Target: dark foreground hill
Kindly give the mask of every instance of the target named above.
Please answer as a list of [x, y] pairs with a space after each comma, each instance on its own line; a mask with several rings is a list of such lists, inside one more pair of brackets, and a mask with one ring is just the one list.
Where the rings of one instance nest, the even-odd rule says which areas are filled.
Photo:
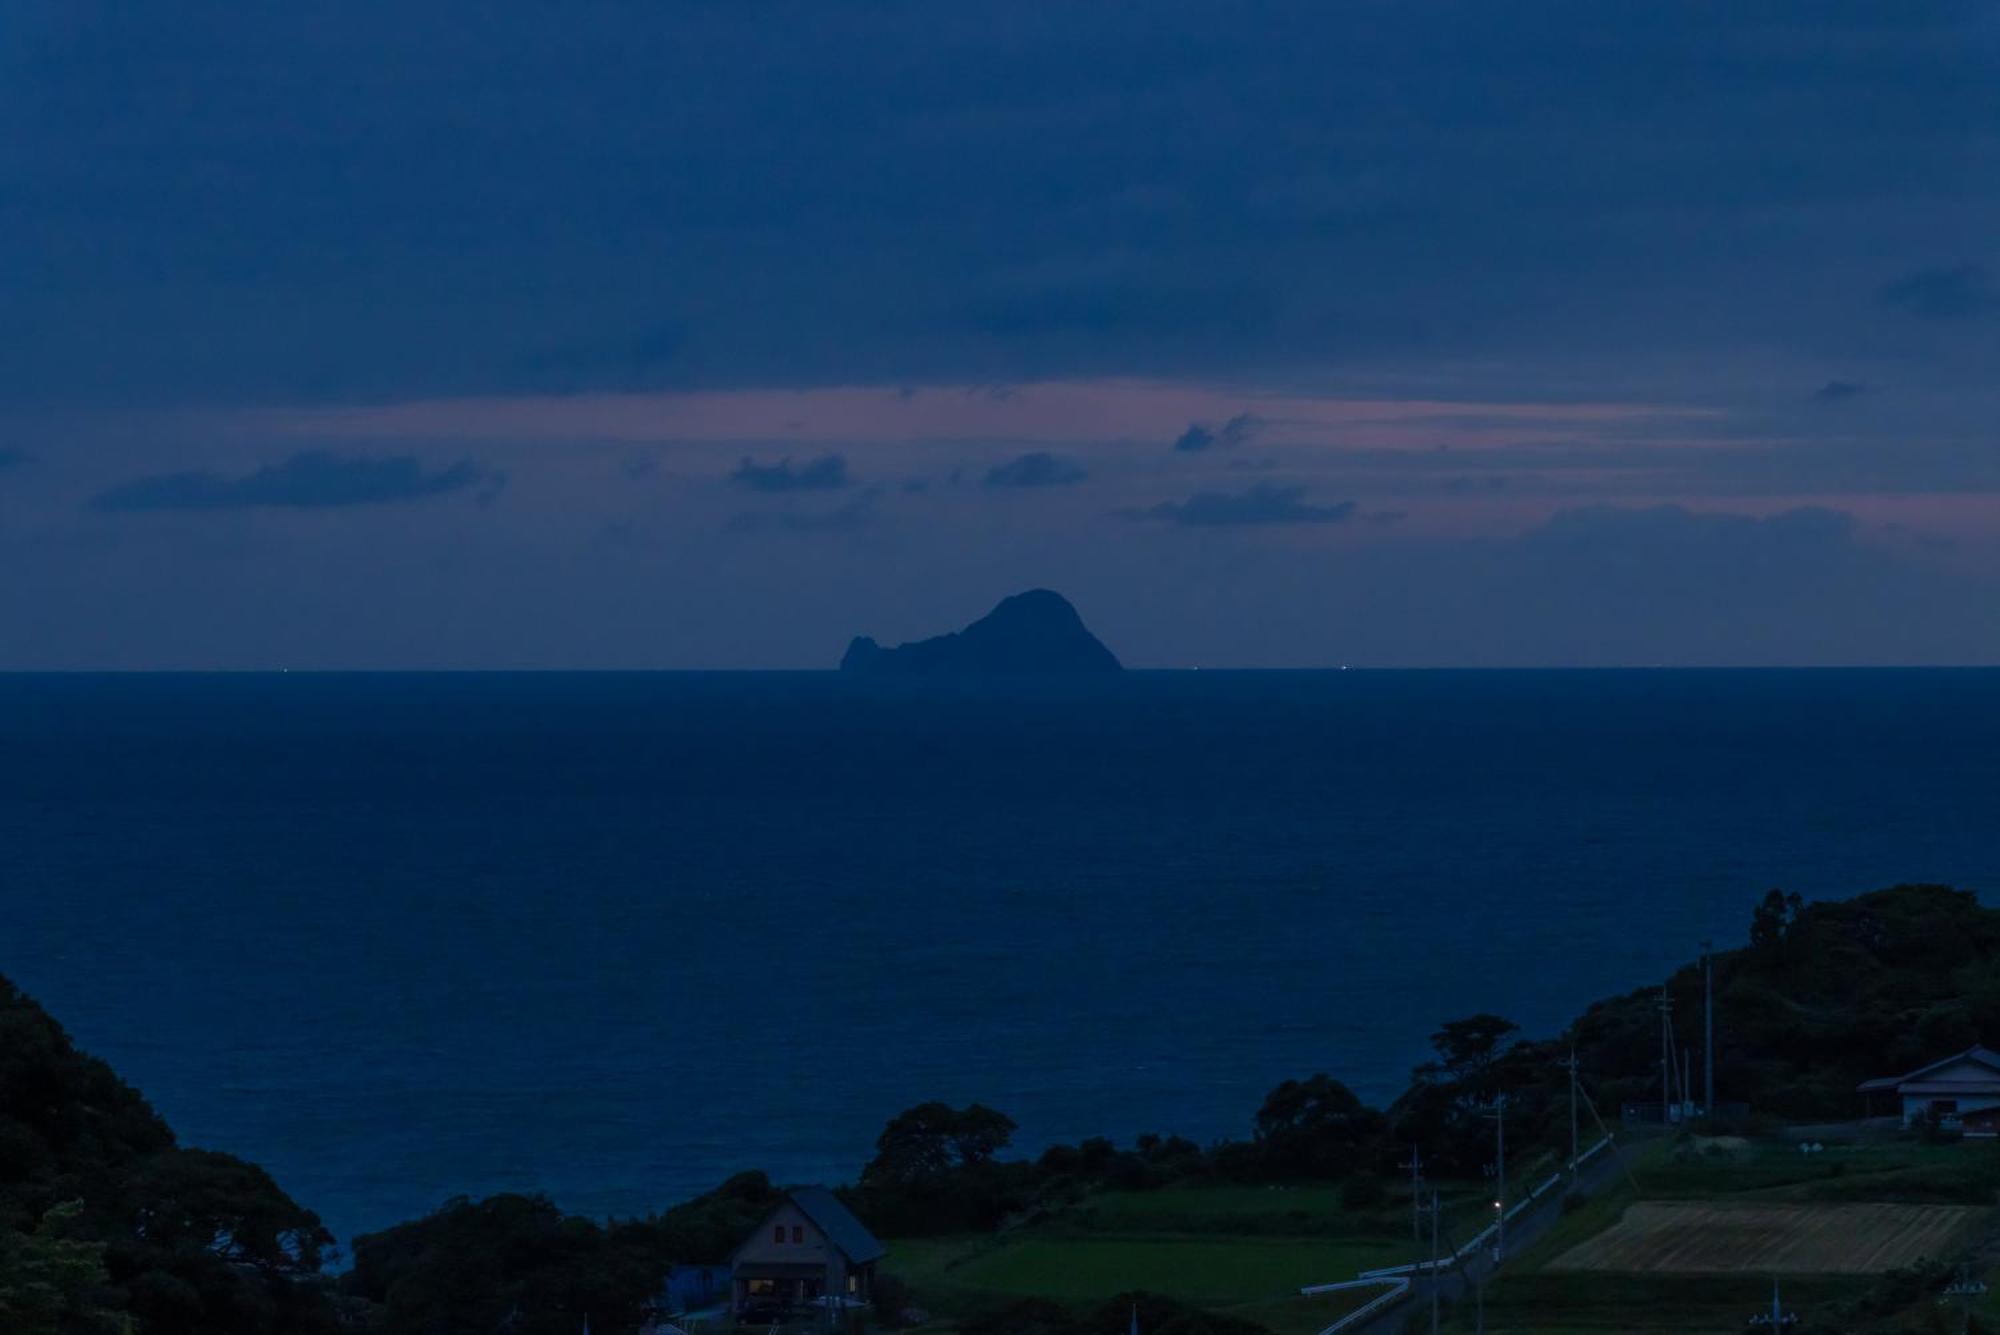
[[12, 1335], [56, 1335], [135, 1328], [149, 1335], [316, 1335], [337, 1329], [334, 1310], [316, 1276], [332, 1238], [314, 1214], [293, 1202], [262, 1169], [228, 1155], [180, 1147], [160, 1116], [104, 1063], [79, 1051], [52, 1017], [10, 983], [0, 978], [0, 1330]]
[[989, 613], [963, 630], [886, 649], [865, 635], [852, 640], [840, 664], [842, 672], [883, 676], [939, 676], [944, 677], [1084, 675], [1116, 673], [1122, 669], [1117, 659], [1084, 625], [1071, 603], [1054, 591], [1039, 588], [1006, 598]]

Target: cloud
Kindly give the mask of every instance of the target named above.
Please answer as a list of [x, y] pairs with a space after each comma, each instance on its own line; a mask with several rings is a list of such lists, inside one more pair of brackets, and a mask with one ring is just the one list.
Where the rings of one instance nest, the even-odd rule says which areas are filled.
[[[468, 36], [427, 8], [386, 49], [369, 6], [267, 6], [253, 21], [223, 0], [186, 0], [164, 16], [110, 25], [26, 25], [6, 92], [24, 108], [90, 104], [97, 114], [32, 117], [13, 138], [0, 244], [34, 283], [11, 287], [0, 333], [0, 401], [101, 403], [108, 382], [136, 401], [349, 403], [543, 389], [945, 382], [1096, 375], [1240, 379], [1367, 352], [1424, 375], [1457, 357], [1504, 359], [1503, 377], [1573, 383], [1578, 355], [1647, 367], [1667, 352], [1810, 347], [1867, 323], [1827, 330], [1828, 294], [1868, 289], [1880, 253], [1990, 233], [1993, 193], [1964, 169], [1983, 144], [1994, 59], [1985, 10], [1964, 0], [1704, 7], [1699, 22], [1640, 0], [1522, 6], [1372, 5], [1364, 24], [1336, 6], [1273, 2], [1219, 39], [1229, 6], [1182, 0], [1107, 13], [1069, 6], [991, 49], [1014, 6], [990, 0], [933, 8], [913, 31], [905, 6], [864, 6], [796, 50], [772, 50], [765, 6], [567, 7], [563, 42], [547, 41], [544, 6], [520, 0], [483, 6], [477, 58], [450, 81], [398, 79], [402, 67], [447, 68]], [[760, 147], [661, 190], [660, 163], [701, 163], [723, 139]], [[173, 101], [184, 85], [213, 92], [198, 115]], [[520, 89], [566, 89], [528, 115]], [[761, 76], [718, 85], [716, 71], [753, 64]], [[368, 117], [353, 116], [356, 80], [370, 90]], [[107, 142], [139, 147], [106, 162]]]
[[1984, 269], [1974, 263], [1952, 267], [1923, 270], [1886, 285], [1880, 292], [1881, 302], [1927, 319], [1954, 320], [1990, 314], [2000, 309], [2000, 291], [1996, 291]]
[[1075, 484], [1084, 480], [1088, 474], [1080, 466], [1052, 454], [1040, 451], [1027, 453], [989, 470], [985, 476], [984, 485], [992, 487], [1040, 487]]
[[795, 468], [792, 460], [788, 457], [773, 465], [761, 465], [746, 456], [730, 476], [731, 481], [750, 490], [765, 493], [779, 493], [810, 490], [831, 490], [845, 488], [850, 482], [844, 457], [838, 454], [826, 454]]
[[1159, 503], [1150, 507], [1120, 511], [1123, 517], [1162, 521], [1185, 527], [1210, 527], [1285, 524], [1325, 524], [1342, 522], [1354, 515], [1355, 503], [1351, 500], [1329, 505], [1316, 505], [1305, 502], [1305, 486], [1261, 482], [1238, 494], [1203, 490], [1183, 501]]
[[1845, 402], [1861, 396], [1869, 391], [1865, 385], [1851, 381], [1835, 379], [1828, 381], [1809, 396], [1814, 403], [1830, 405]]
[[869, 489], [829, 510], [813, 511], [744, 512], [733, 516], [724, 527], [732, 533], [778, 532], [799, 533], [849, 532], [868, 526], [876, 517], [875, 506], [880, 494], [877, 489]]
[[414, 501], [478, 487], [490, 495], [504, 485], [505, 474], [463, 460], [439, 470], [427, 470], [415, 457], [342, 457], [321, 449], [297, 453], [285, 461], [234, 479], [212, 471], [188, 471], [142, 477], [104, 489], [89, 502], [90, 508], [106, 512], [195, 511], [253, 508], [319, 509]]
[[1822, 555], [1849, 547], [1858, 530], [1858, 521], [1851, 512], [1818, 506], [1797, 507], [1765, 516], [1691, 510], [1678, 505], [1631, 507], [1602, 504], [1563, 509], [1520, 539], [1523, 546], [1534, 551], [1595, 559], [1614, 552], [1623, 560], [1671, 569], [1684, 566], [1697, 552], [1702, 564], [1727, 568], [1801, 554]]
[[1181, 452], [1199, 452], [1214, 448], [1229, 448], [1248, 441], [1263, 424], [1261, 420], [1249, 412], [1234, 415], [1215, 429], [1202, 422], [1191, 422], [1185, 431], [1175, 440], [1173, 448]]

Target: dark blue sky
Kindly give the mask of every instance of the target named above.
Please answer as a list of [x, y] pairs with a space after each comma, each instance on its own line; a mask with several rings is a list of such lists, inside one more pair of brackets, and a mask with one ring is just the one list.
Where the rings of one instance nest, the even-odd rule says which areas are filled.
[[1159, 3], [1136, 5], [670, 3], [119, 5], [0, 4], [0, 667], [824, 666], [856, 630], [890, 641], [946, 628], [1028, 584], [1063, 589], [1128, 662], [1221, 665], [2000, 661], [2000, 10], [1968, 3]]

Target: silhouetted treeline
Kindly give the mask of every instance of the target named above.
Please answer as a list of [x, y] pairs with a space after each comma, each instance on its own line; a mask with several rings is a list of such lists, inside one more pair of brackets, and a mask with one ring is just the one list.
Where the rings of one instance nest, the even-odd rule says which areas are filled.
[[[224, 1154], [182, 1149], [158, 1114], [101, 1062], [80, 1053], [45, 1011], [0, 979], [0, 1330], [12, 1335], [108, 1335], [132, 1318], [137, 1335], [301, 1335], [575, 1331], [586, 1312], [599, 1335], [630, 1335], [673, 1264], [721, 1263], [781, 1195], [761, 1174], [746, 1174], [655, 1217], [604, 1224], [565, 1214], [546, 1199], [511, 1196], [452, 1202], [430, 1216], [357, 1239], [354, 1269], [336, 1284], [318, 1273], [332, 1237], [259, 1168]], [[1567, 1076], [1560, 1062], [1574, 1049], [1589, 1093], [1609, 1120], [1622, 1102], [1659, 1097], [1658, 986], [1594, 1004], [1560, 1036], [1530, 1040], [1496, 1014], [1443, 1023], [1407, 1091], [1386, 1109], [1370, 1108], [1330, 1074], [1280, 1083], [1249, 1118], [1248, 1137], [1204, 1146], [1174, 1135], [1142, 1135], [1125, 1148], [1101, 1137], [1048, 1149], [1032, 1160], [1003, 1157], [1017, 1128], [1003, 1112], [924, 1103], [891, 1119], [847, 1199], [884, 1236], [985, 1230], [1078, 1200], [1101, 1188], [1144, 1190], [1180, 1183], [1340, 1182], [1352, 1204], [1370, 1204], [1413, 1145], [1436, 1176], [1476, 1177], [1491, 1158], [1490, 1102], [1507, 1095], [1510, 1145], [1522, 1151], [1567, 1144]], [[1793, 1120], [1854, 1116], [1862, 1079], [1901, 1072], [2000, 1034], [2000, 913], [1947, 886], [1903, 886], [1844, 901], [1810, 904], [1775, 890], [1754, 910], [1747, 946], [1715, 957], [1717, 1097]], [[1702, 978], [1692, 963], [1666, 981], [1683, 1043], [1699, 1034]], [[1054, 1335], [1096, 1335], [1105, 1322], [1050, 1307], [1013, 1313], [1024, 1326]], [[1244, 1335], [1201, 1315], [1161, 1310], [1145, 1329]]]
[[[1250, 1121], [1251, 1138], [1202, 1146], [1177, 1136], [1145, 1135], [1123, 1149], [1103, 1137], [1051, 1148], [1032, 1161], [999, 1158], [1014, 1124], [994, 1110], [923, 1105], [893, 1120], [849, 1199], [865, 1220], [889, 1235], [986, 1229], [1104, 1187], [1141, 1190], [1182, 1183], [1346, 1182], [1359, 1203], [1416, 1148], [1434, 1176], [1477, 1178], [1493, 1160], [1492, 1102], [1505, 1094], [1510, 1142], [1517, 1152], [1567, 1148], [1569, 1104], [1565, 1061], [1574, 1050], [1586, 1097], [1611, 1124], [1625, 1102], [1657, 1102], [1660, 1096], [1660, 986], [1595, 1003], [1556, 1038], [1530, 1039], [1506, 1018], [1486, 1013], [1444, 1023], [1432, 1036], [1433, 1058], [1413, 1069], [1410, 1087], [1385, 1110], [1368, 1107], [1336, 1078], [1322, 1073], [1273, 1088]], [[1972, 893], [1934, 885], [1905, 885], [1842, 901], [1812, 903], [1775, 889], [1753, 910], [1746, 947], [1714, 956], [1717, 1101], [1749, 1105], [1754, 1115], [1792, 1120], [1849, 1118], [1863, 1111], [1855, 1086], [1874, 1076], [1899, 1073], [2000, 1035], [2000, 911], [1983, 908]], [[1701, 1071], [1702, 974], [1693, 962], [1666, 981], [1680, 1044], [1695, 1048], [1694, 1070]], [[954, 1116], [976, 1116], [988, 1130], [977, 1155], [956, 1156], [942, 1143], [914, 1152], [905, 1141], [943, 1135]], [[1582, 1138], [1596, 1139], [1596, 1120], [1585, 1108]]]
[[182, 1148], [157, 1113], [102, 1062], [79, 1052], [57, 1022], [11, 984], [0, 978], [0, 1330], [12, 1335], [91, 1335], [122, 1330], [129, 1316], [144, 1335], [316, 1335], [336, 1329], [335, 1307], [317, 1278], [324, 1252], [334, 1241], [314, 1214], [292, 1201], [260, 1168], [225, 1154]]

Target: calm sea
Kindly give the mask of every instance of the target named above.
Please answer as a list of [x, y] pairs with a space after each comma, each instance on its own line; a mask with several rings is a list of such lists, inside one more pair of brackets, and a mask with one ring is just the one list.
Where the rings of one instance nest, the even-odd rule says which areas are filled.
[[1752, 902], [1772, 885], [1835, 896], [1913, 878], [2000, 887], [2000, 672], [1145, 673], [1086, 687], [901, 689], [816, 674], [0, 677], [0, 966], [147, 1094], [187, 1139], [259, 1160], [345, 1237], [419, 1213], [455, 1194], [544, 1189], [567, 1207], [600, 1215], [660, 1208], [751, 1166], [788, 1181], [851, 1178], [888, 1115], [922, 1099], [982, 1100], [1015, 1116], [1023, 1148], [1096, 1134], [1242, 1135], [1263, 1092], [1281, 1079], [1325, 1069], [1377, 1100], [1396, 1093], [1437, 1021], [1488, 1008], [1549, 1031], [1595, 996], [1637, 987], [1693, 955], [1703, 936], [1739, 943]]

